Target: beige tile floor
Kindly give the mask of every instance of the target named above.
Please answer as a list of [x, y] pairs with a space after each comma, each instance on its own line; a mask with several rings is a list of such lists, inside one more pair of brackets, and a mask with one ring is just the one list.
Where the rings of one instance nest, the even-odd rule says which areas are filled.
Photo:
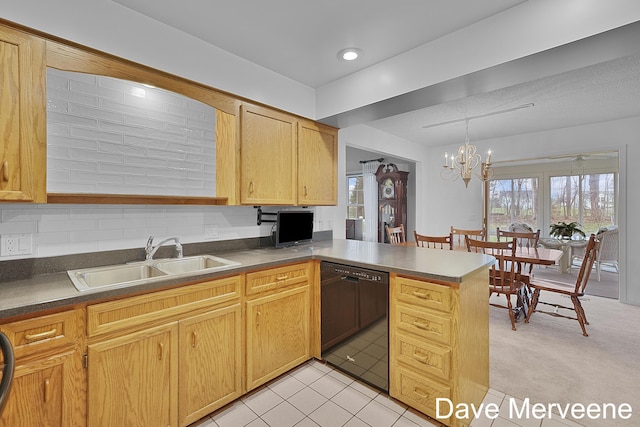
[[[264, 427], [268, 426], [275, 427], [392, 427], [441, 426], [437, 422], [429, 420], [422, 415], [391, 399], [387, 395], [356, 381], [337, 370], [316, 360], [312, 360], [280, 377], [265, 386], [192, 425], [189, 427]], [[508, 415], [507, 403], [510, 397], [491, 389], [485, 399], [485, 403], [492, 402], [501, 405], [501, 416], [495, 419], [480, 418], [473, 421], [471, 427], [581, 427], [570, 421], [551, 419], [514, 421], [504, 417]]]

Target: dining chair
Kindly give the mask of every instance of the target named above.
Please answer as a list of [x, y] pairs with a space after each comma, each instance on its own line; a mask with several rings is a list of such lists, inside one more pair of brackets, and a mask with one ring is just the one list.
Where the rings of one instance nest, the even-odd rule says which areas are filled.
[[386, 232], [390, 243], [393, 245], [397, 245], [406, 242], [405, 230], [403, 224], [399, 224], [401, 225], [397, 227], [390, 227], [387, 225], [385, 225]]
[[[518, 248], [533, 249], [537, 248], [539, 244], [540, 234], [540, 230], [532, 232], [509, 231], [501, 230], [498, 226], [496, 230], [497, 241], [509, 241], [514, 238], [516, 239], [516, 244]], [[521, 270], [520, 272], [527, 270], [529, 275], [531, 276], [534, 264], [529, 264], [527, 269], [525, 264], [520, 266]]]
[[450, 232], [453, 237], [453, 243], [454, 247], [463, 248], [467, 247], [465, 239], [467, 235], [474, 239], [479, 240], [486, 240], [486, 229], [463, 229], [455, 228], [451, 225]]
[[414, 234], [415, 240], [417, 247], [421, 247], [441, 249], [446, 249], [453, 250], [453, 239], [452, 234], [445, 236], [430, 236], [418, 234], [414, 229]]
[[[524, 312], [528, 302], [526, 296], [521, 293], [523, 287], [528, 280], [528, 277], [517, 273], [515, 266], [516, 239], [514, 238], [510, 241], [492, 242], [481, 240], [472, 239], [466, 234], [465, 241], [469, 252], [481, 253], [493, 256], [496, 260], [490, 269], [489, 280], [489, 297], [494, 294], [499, 295], [504, 294], [507, 302], [507, 306], [490, 302], [490, 305], [507, 309], [512, 326], [512, 330], [516, 331], [516, 313], [520, 311]], [[516, 295], [516, 305], [514, 308], [511, 297]]]
[[[600, 241], [599, 249], [596, 257], [595, 264], [597, 275], [597, 280], [601, 282], [601, 269], [603, 264], [607, 264], [613, 267], [618, 274], [619, 270], [618, 262], [619, 254], [619, 231], [616, 225], [614, 227], [603, 229], [597, 232], [596, 239]], [[581, 247], [571, 247], [571, 256], [570, 271], [573, 267], [573, 262], [575, 259], [579, 260], [583, 260], [585, 256], [586, 246]]]
[[[549, 280], [532, 280], [529, 285], [533, 290], [531, 301], [525, 321], [528, 323], [533, 313], [538, 312], [550, 315], [556, 317], [561, 317], [578, 321], [581, 327], [584, 336], [588, 336], [585, 326], [589, 324], [586, 317], [584, 310], [580, 301], [580, 297], [584, 296], [584, 292], [589, 280], [593, 265], [596, 259], [600, 243], [592, 233], [586, 247], [585, 254], [575, 284]], [[573, 307], [565, 306], [558, 303], [545, 302], [540, 300], [540, 296], [543, 291], [561, 296], [569, 297], [573, 303]], [[571, 310], [576, 313], [576, 317], [573, 317], [558, 313], [558, 309]], [[554, 307], [554, 311], [544, 311], [537, 308], [538, 304], [544, 304]]]

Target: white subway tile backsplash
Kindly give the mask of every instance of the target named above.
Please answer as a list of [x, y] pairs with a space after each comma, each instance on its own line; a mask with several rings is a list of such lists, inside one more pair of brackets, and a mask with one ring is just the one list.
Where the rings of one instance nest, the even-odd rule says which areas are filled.
[[[0, 206], [0, 233], [30, 233], [34, 235], [34, 253], [25, 257], [45, 257], [79, 253], [144, 247], [148, 236], [155, 235], [157, 240], [177, 235], [183, 243], [189, 243], [207, 241], [204, 232], [205, 225], [217, 225], [219, 230], [218, 240], [232, 240], [271, 235], [272, 223], [266, 223], [260, 226], [256, 225], [257, 210], [249, 206], [181, 206], [145, 205], [47, 205], [10, 204]], [[315, 231], [329, 230], [328, 226], [329, 220], [322, 218], [331, 216], [322, 212], [332, 208], [315, 208]], [[273, 208], [268, 211], [275, 211], [279, 208]]]
[[38, 222], [38, 232], [49, 232], [58, 231], [81, 232], [93, 230], [97, 229], [97, 221], [93, 219], [52, 219], [45, 216]]
[[[215, 109], [203, 103], [160, 89], [146, 87], [138, 83], [106, 77], [48, 69], [48, 136], [51, 149], [48, 154], [49, 192], [94, 192], [154, 195], [176, 195], [215, 196], [215, 173], [201, 173], [215, 169], [216, 156], [215, 143]], [[91, 171], [97, 175], [93, 178], [72, 171]], [[115, 179], [112, 174], [121, 174], [122, 179]], [[207, 189], [206, 193], [198, 193], [198, 189]], [[82, 182], [74, 181], [81, 176]], [[150, 179], [139, 179], [147, 175]]]
[[101, 242], [113, 240], [117, 241], [122, 240], [123, 234], [122, 230], [116, 229], [106, 229], [104, 230], [94, 230], [72, 231], [70, 233], [70, 238], [72, 242]]

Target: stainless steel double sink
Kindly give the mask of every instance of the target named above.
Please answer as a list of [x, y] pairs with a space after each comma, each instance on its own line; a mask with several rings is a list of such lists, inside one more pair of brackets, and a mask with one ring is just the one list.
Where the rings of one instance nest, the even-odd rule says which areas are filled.
[[186, 277], [197, 274], [216, 271], [239, 265], [241, 263], [210, 255], [196, 256], [145, 261], [116, 265], [73, 270], [66, 271], [72, 282], [79, 292], [97, 289], [107, 289], [116, 288], [151, 282], [162, 278], [175, 277]]

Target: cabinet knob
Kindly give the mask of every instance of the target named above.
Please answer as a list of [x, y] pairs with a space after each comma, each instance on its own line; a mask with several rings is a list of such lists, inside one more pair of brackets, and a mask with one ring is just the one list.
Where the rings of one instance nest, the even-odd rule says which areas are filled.
[[47, 377], [44, 381], [43, 386], [43, 402], [45, 403], [49, 402], [50, 398], [50, 381]]

